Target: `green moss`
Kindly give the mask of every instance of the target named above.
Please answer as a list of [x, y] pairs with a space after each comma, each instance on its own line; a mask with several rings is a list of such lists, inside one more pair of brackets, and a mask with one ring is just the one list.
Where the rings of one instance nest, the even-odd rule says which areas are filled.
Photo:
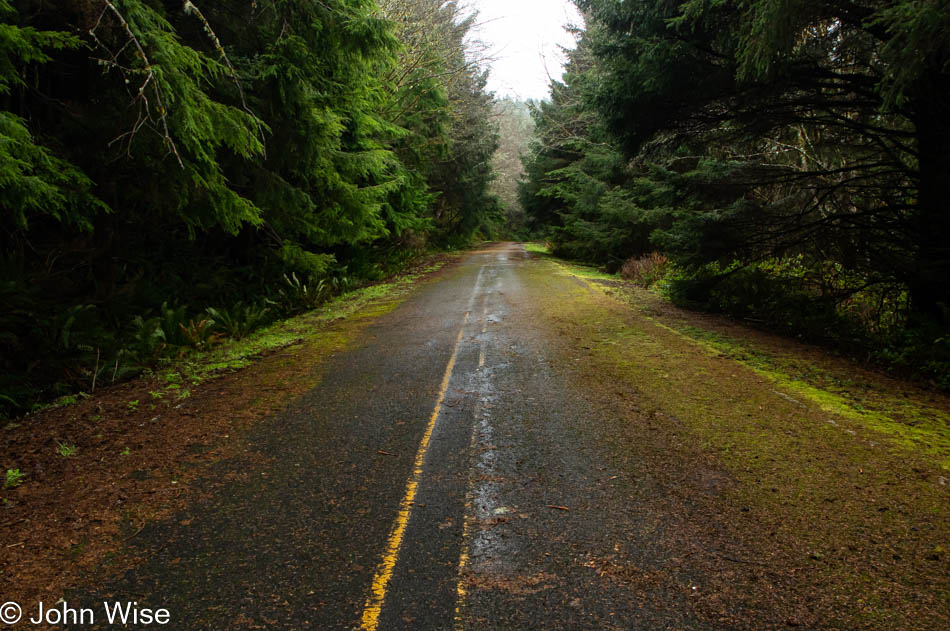
[[950, 415], [932, 408], [926, 408], [909, 401], [893, 401], [895, 408], [881, 411], [858, 409], [853, 402], [837, 394], [816, 388], [800, 381], [796, 381], [783, 374], [760, 371], [764, 375], [792, 392], [817, 404], [823, 411], [854, 420], [871, 429], [896, 437], [901, 445], [913, 449], [920, 449], [939, 458], [944, 469], [950, 469]]
[[803, 360], [787, 357], [778, 357], [741, 340], [691, 326], [668, 327], [654, 320], [655, 324], [682, 335], [704, 347], [708, 353], [724, 356], [742, 363], [784, 389], [791, 397], [809, 401], [825, 412], [858, 422], [863, 426], [893, 437], [903, 446], [915, 450], [920, 449], [938, 458], [945, 469], [950, 469], [950, 413], [922, 404], [902, 395], [887, 392], [870, 384], [849, 379], [843, 380], [832, 375], [820, 367]]
[[621, 279], [618, 274], [609, 274], [594, 266], [570, 262], [558, 259], [550, 259], [561, 274], [581, 278], [600, 280], [617, 281]]
[[524, 246], [526, 251], [532, 253], [542, 255], [546, 255], [551, 254], [547, 244], [538, 242], [528, 242], [524, 244]]
[[[641, 312], [637, 315], [659, 328], [668, 331], [695, 343], [709, 356], [735, 360], [786, 391], [784, 395], [812, 403], [826, 413], [857, 422], [863, 427], [885, 434], [905, 448], [926, 453], [937, 458], [944, 469], [950, 469], [950, 413], [910, 398], [903, 392], [890, 392], [872, 383], [852, 378], [842, 378], [805, 359], [787, 356], [779, 356], [757, 347], [751, 342], [681, 323], [670, 326]], [[623, 299], [634, 306], [643, 307], [631, 294], [640, 291], [634, 288], [605, 287], [594, 283], [605, 294]], [[562, 273], [580, 277], [588, 268], [561, 261], [554, 261]], [[620, 334], [629, 337], [631, 331]]]

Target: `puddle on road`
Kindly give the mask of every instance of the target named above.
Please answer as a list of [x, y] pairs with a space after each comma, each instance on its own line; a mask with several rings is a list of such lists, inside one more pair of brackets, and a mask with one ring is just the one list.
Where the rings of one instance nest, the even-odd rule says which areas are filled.
[[[517, 507], [507, 505], [502, 499], [504, 478], [500, 461], [505, 453], [497, 446], [493, 417], [498, 398], [493, 383], [497, 377], [497, 372], [509, 363], [506, 357], [497, 353], [497, 338], [491, 327], [502, 322], [507, 313], [504, 303], [498, 304], [498, 290], [503, 283], [501, 271], [487, 265], [483, 278], [482, 313], [478, 323], [481, 333], [475, 338], [479, 348], [479, 366], [469, 376], [467, 390], [476, 394], [475, 415], [470, 448], [473, 460], [467, 496], [463, 546], [464, 550], [461, 570], [464, 574], [464, 582], [470, 584], [475, 577], [503, 573], [515, 552], [512, 541], [500, 536], [497, 526], [519, 517]], [[500, 261], [507, 260], [501, 255]]]

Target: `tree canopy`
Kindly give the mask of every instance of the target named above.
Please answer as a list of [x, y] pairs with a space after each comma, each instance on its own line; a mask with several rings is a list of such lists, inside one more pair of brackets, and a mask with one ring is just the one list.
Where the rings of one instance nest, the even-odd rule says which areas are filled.
[[[774, 0], [716, 1], [577, 0], [588, 22], [563, 83], [552, 86], [552, 102], [538, 109], [539, 144], [529, 158], [523, 202], [561, 251], [616, 267], [627, 258], [658, 250], [670, 255], [682, 274], [670, 290], [683, 301], [718, 308], [801, 332], [801, 309], [827, 314], [808, 327], [813, 337], [833, 337], [857, 329], [889, 339], [886, 348], [913, 346], [947, 352], [945, 332], [950, 328], [950, 214], [947, 210], [950, 161], [950, 47], [947, 38], [950, 9], [940, 3], [870, 2], [787, 3]], [[867, 343], [866, 334], [854, 335], [853, 343]], [[840, 318], [857, 323], [841, 327]]]
[[183, 326], [206, 319], [205, 308], [267, 314], [264, 320], [302, 307], [358, 279], [378, 279], [432, 242], [461, 244], [493, 233], [501, 223], [498, 201], [489, 191], [497, 139], [483, 65], [468, 35], [477, 17], [456, 3], [427, 0], [261, 0], [252, 3], [142, 0], [95, 0], [50, 4], [33, 0], [0, 0], [0, 360], [0, 413], [21, 411], [32, 402], [88, 384], [99, 366], [114, 362], [116, 373], [136, 370], [185, 341], [177, 324], [156, 325], [167, 314], [180, 314]]

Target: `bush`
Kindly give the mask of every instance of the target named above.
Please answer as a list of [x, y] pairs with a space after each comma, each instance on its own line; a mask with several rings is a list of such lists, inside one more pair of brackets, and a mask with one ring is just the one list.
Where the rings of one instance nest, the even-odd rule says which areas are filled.
[[739, 319], [811, 341], [851, 346], [863, 344], [867, 338], [866, 326], [851, 312], [840, 307], [850, 293], [843, 287], [836, 290], [821, 289], [814, 272], [801, 265], [800, 261], [793, 259], [780, 261], [773, 260], [750, 264], [734, 263], [724, 268], [716, 264], [709, 264], [695, 269], [680, 269], [668, 282], [667, 291], [672, 301], [682, 306], [723, 313]]
[[657, 252], [653, 252], [649, 256], [639, 257], [632, 257], [626, 260], [621, 267], [620, 274], [623, 278], [629, 280], [642, 287], [649, 288], [662, 279], [666, 273], [668, 261], [667, 257]]
[[205, 310], [211, 317], [216, 328], [233, 339], [241, 339], [269, 321], [270, 317], [269, 309], [262, 305], [246, 305], [239, 303], [230, 309], [209, 307]]
[[284, 286], [278, 291], [280, 308], [288, 315], [298, 313], [312, 309], [319, 305], [328, 295], [329, 288], [323, 279], [315, 284], [299, 279], [295, 273], [283, 276]]

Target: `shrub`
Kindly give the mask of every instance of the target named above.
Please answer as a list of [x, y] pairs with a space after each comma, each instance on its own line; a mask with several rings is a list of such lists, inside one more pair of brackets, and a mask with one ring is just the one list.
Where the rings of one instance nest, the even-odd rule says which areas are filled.
[[664, 289], [673, 303], [684, 307], [724, 313], [762, 327], [798, 337], [809, 341], [827, 344], [927, 380], [941, 389], [950, 390], [950, 337], [938, 321], [907, 324], [909, 305], [906, 289], [897, 284], [872, 282], [849, 273], [838, 265], [827, 261], [806, 264], [800, 256], [746, 264], [736, 262], [724, 267], [714, 263], [692, 268], [675, 268], [664, 280]]
[[182, 322], [179, 326], [188, 345], [198, 349], [204, 349], [210, 346], [217, 341], [221, 334], [214, 331], [215, 320], [207, 319], [190, 320], [187, 325]]
[[26, 476], [17, 468], [12, 469], [7, 469], [5, 475], [4, 488], [8, 489], [15, 488], [23, 483]]
[[286, 314], [293, 314], [315, 308], [323, 301], [327, 294], [329, 289], [326, 284], [325, 280], [320, 280], [316, 285], [300, 280], [295, 272], [283, 277], [285, 284], [278, 292], [280, 298], [279, 304]]
[[653, 252], [649, 256], [628, 258], [621, 267], [620, 273], [623, 278], [629, 280], [642, 287], [649, 288], [662, 279], [666, 273], [668, 261], [667, 257], [657, 252]]

